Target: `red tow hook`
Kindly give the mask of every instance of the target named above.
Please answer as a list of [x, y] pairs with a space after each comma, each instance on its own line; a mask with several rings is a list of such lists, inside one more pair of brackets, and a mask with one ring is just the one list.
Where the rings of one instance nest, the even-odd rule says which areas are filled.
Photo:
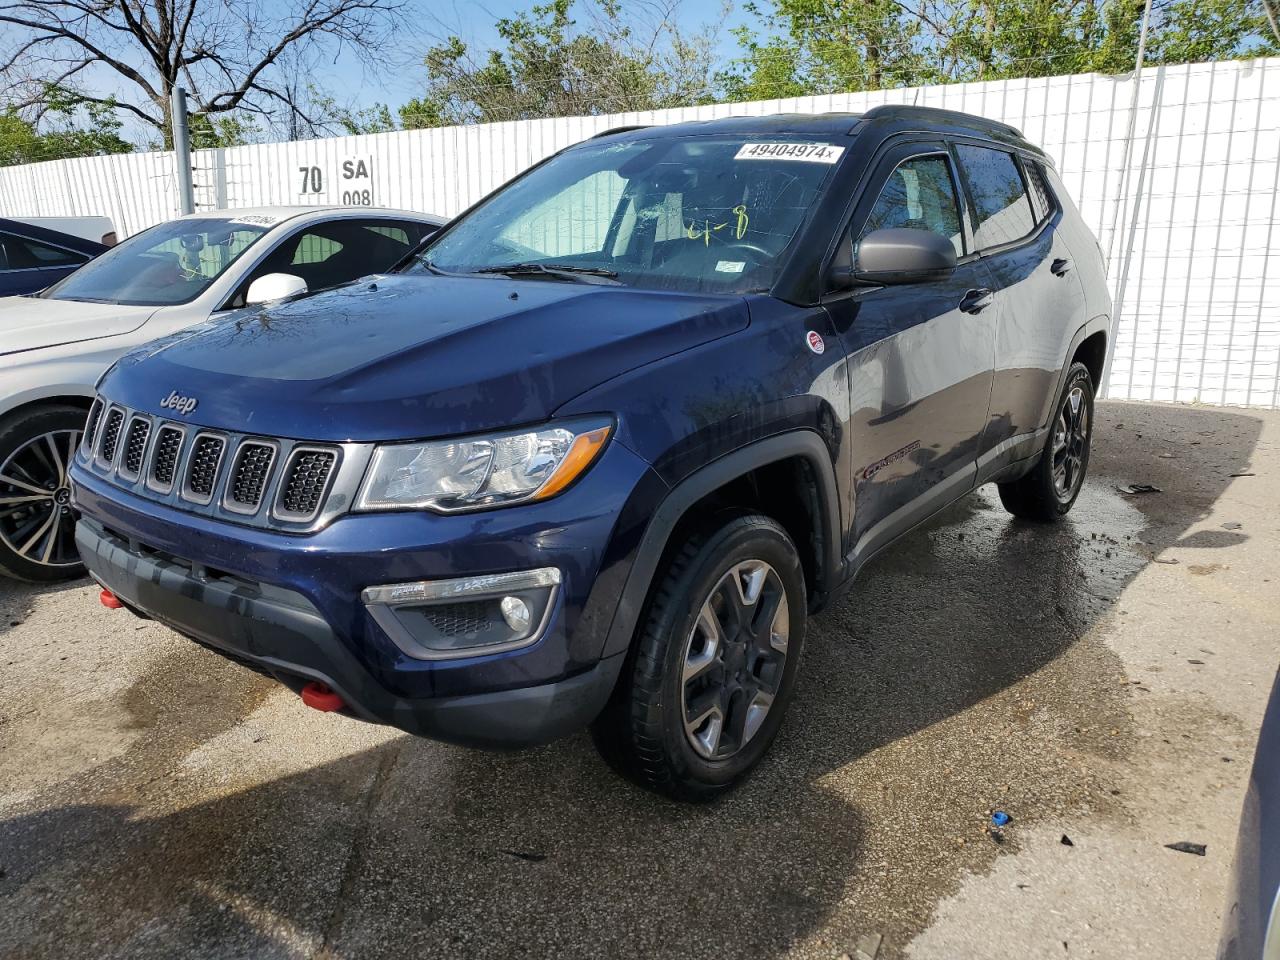
[[317, 681], [310, 681], [301, 689], [301, 698], [308, 707], [324, 712], [331, 712], [343, 709], [345, 705], [341, 697], [326, 685]]
[[124, 603], [115, 595], [110, 591], [106, 589], [102, 589], [100, 593], [100, 601], [103, 606], [110, 609], [119, 609], [124, 607]]

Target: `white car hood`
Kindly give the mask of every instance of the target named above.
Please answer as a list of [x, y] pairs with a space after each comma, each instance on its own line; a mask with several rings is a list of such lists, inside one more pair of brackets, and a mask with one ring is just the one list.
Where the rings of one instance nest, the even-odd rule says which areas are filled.
[[24, 351], [123, 335], [140, 327], [158, 309], [153, 306], [132, 306], [28, 297], [2, 297], [0, 301], [0, 356]]

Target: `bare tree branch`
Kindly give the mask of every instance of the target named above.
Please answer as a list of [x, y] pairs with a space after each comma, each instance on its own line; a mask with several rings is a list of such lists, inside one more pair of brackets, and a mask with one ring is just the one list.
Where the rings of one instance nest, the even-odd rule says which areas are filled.
[[355, 51], [374, 70], [385, 60], [384, 51], [403, 35], [403, 0], [6, 0], [0, 0], [0, 87], [18, 109], [38, 109], [40, 92], [50, 83], [96, 75], [91, 68], [102, 66], [115, 75], [118, 94], [110, 98], [102, 89], [70, 91], [83, 103], [112, 106], [167, 134], [170, 93], [180, 83], [189, 89], [193, 114], [224, 114], [241, 110], [272, 118], [293, 118], [310, 112], [291, 100], [288, 84], [280, 82], [283, 57], [304, 50]]

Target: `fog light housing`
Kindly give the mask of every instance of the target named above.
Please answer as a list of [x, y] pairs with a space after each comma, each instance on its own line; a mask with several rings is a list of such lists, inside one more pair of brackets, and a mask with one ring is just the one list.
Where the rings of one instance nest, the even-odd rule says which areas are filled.
[[362, 599], [372, 618], [406, 655], [419, 659], [451, 659], [493, 654], [531, 646], [541, 638], [549, 621], [562, 578], [558, 568], [541, 568], [527, 571], [369, 587], [362, 591]]

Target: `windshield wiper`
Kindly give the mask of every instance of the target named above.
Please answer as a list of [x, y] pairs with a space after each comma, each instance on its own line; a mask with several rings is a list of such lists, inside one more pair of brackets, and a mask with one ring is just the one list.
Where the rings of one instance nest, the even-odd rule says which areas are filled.
[[434, 275], [445, 276], [452, 275], [447, 272], [437, 267], [425, 256], [415, 256], [413, 259], [421, 266]]
[[616, 272], [603, 268], [561, 264], [550, 264], [534, 262], [525, 262], [506, 265], [480, 268], [472, 272], [479, 274], [500, 274], [510, 276], [543, 276], [577, 283], [594, 283], [599, 281], [586, 278], [599, 278], [606, 281], [616, 281], [618, 276]]

